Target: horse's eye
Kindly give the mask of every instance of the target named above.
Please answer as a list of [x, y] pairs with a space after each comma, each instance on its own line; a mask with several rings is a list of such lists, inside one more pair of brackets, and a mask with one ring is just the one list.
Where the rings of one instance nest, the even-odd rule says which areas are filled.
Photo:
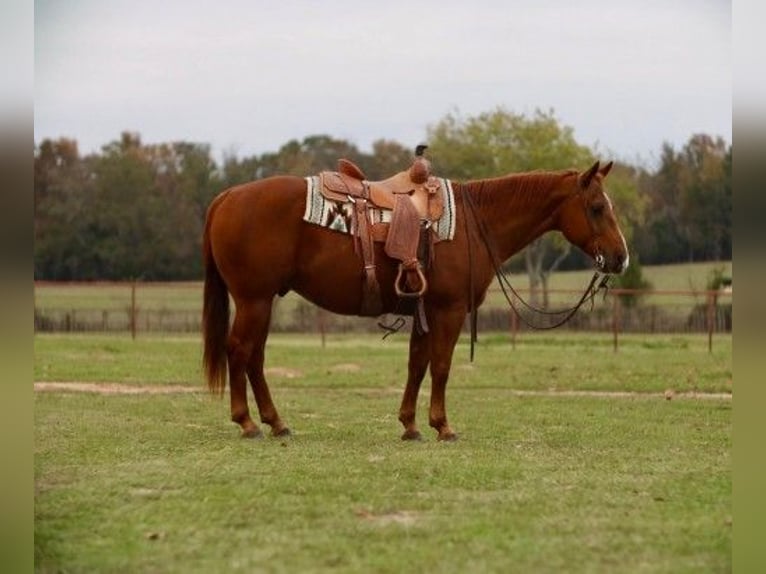
[[595, 203], [590, 206], [590, 211], [592, 216], [597, 217], [602, 216], [605, 210], [605, 205], [602, 203]]

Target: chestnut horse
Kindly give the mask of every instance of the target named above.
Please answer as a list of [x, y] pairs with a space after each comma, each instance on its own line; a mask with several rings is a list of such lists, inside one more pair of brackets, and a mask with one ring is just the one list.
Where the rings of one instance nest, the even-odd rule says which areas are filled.
[[[303, 221], [307, 191], [304, 177], [275, 176], [227, 189], [218, 195], [208, 207], [203, 243], [205, 271], [203, 319], [204, 369], [210, 391], [223, 393], [228, 371], [232, 420], [240, 425], [243, 437], [255, 437], [263, 434], [248, 412], [247, 383], [249, 379], [262, 423], [268, 424], [274, 437], [291, 433], [274, 406], [264, 374], [264, 355], [274, 297], [293, 290], [316, 305], [337, 314], [360, 315], [364, 277], [363, 262], [355, 252], [353, 237]], [[446, 418], [445, 394], [454, 348], [472, 303], [480, 306], [494, 277], [494, 264], [478, 233], [465, 223], [466, 209], [471, 209], [501, 263], [547, 231], [557, 230], [594, 260], [597, 269], [605, 274], [621, 273], [628, 265], [627, 246], [604, 188], [604, 180], [612, 165], [595, 163], [589, 170], [539, 171], [453, 184], [456, 224], [454, 239], [435, 243], [432, 263], [426, 274], [429, 288], [424, 297], [424, 311], [429, 328], [426, 334], [413, 327], [410, 339], [408, 375], [398, 417], [404, 427], [403, 439], [421, 439], [416, 420], [416, 403], [421, 383], [430, 368], [431, 380], [429, 423], [437, 432], [439, 441], [457, 438]], [[381, 243], [376, 243], [377, 277], [380, 285], [384, 313], [396, 312], [397, 298], [393, 288], [398, 263], [386, 257]], [[230, 328], [229, 293], [235, 302], [236, 315]], [[469, 269], [469, 241], [472, 255]]]

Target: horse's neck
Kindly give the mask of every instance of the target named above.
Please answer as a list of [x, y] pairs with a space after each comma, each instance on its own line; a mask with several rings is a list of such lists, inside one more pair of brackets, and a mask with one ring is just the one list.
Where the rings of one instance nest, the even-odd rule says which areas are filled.
[[494, 179], [469, 182], [463, 184], [461, 192], [470, 194], [477, 212], [490, 234], [499, 258], [504, 261], [546, 232], [554, 229], [557, 209], [568, 195], [563, 180], [570, 174], [566, 172], [534, 172], [527, 174], [520, 174]]

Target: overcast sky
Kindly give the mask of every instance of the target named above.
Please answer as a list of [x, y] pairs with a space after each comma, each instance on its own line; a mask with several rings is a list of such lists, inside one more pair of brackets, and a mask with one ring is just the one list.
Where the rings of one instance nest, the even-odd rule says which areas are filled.
[[82, 153], [97, 151], [125, 130], [139, 132], [146, 143], [182, 140], [210, 143], [218, 158], [224, 151], [242, 156], [276, 150], [288, 140], [321, 133], [349, 140], [367, 152], [374, 139], [393, 139], [411, 147], [425, 138], [426, 128], [452, 111], [471, 116], [501, 106], [512, 112], [530, 114], [537, 108], [553, 111], [562, 124], [573, 127], [577, 141], [610, 156], [629, 161], [655, 162], [665, 140], [679, 149], [694, 132], [719, 135], [731, 143], [731, 4], [722, 0], [586, 0], [365, 1], [155, 0], [45, 0], [35, 2], [35, 68], [34, 87], [35, 141], [63, 136], [77, 139]]

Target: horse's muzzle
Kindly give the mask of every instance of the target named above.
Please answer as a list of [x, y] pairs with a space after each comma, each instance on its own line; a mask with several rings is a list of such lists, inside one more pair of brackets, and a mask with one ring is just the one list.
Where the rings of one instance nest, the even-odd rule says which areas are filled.
[[622, 274], [627, 268], [629, 264], [629, 256], [627, 252], [618, 252], [607, 257], [601, 253], [597, 253], [594, 258], [595, 264], [598, 271], [609, 274]]

